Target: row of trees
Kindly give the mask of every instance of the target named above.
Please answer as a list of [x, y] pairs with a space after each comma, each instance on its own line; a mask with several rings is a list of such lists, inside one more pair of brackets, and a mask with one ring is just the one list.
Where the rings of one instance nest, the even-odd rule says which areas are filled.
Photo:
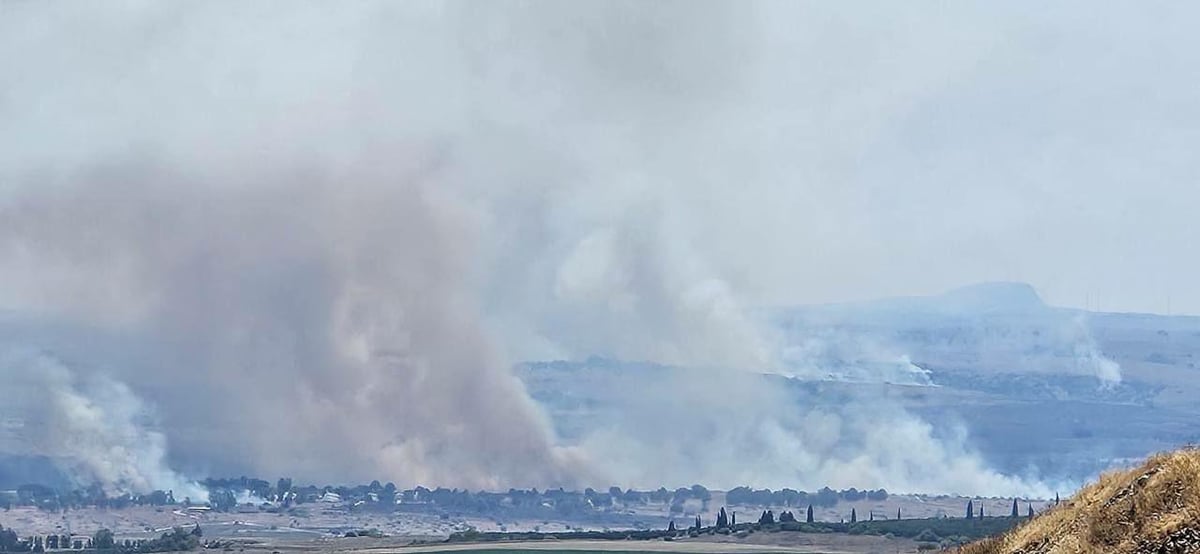
[[[264, 509], [288, 509], [294, 505], [327, 500], [342, 501], [362, 509], [393, 510], [399, 504], [433, 505], [446, 510], [483, 513], [510, 510], [533, 512], [551, 512], [560, 516], [572, 516], [613, 509], [624, 509], [645, 504], [668, 505], [670, 514], [683, 514], [689, 501], [701, 501], [701, 511], [707, 511], [713, 494], [701, 484], [669, 490], [664, 487], [646, 491], [611, 487], [605, 491], [588, 488], [581, 492], [559, 489], [510, 489], [506, 492], [473, 492], [465, 489], [427, 488], [421, 486], [400, 491], [395, 484], [374, 481], [369, 484], [353, 486], [296, 486], [290, 478], [280, 478], [274, 482], [244, 476], [230, 479], [207, 479], [200, 483], [208, 489], [208, 505], [219, 511], [232, 511], [249, 495]], [[16, 503], [56, 511], [86, 506], [119, 508], [131, 505], [189, 505], [192, 499], [177, 500], [172, 491], [154, 491], [149, 494], [108, 496], [98, 487], [62, 492], [40, 485], [24, 485], [16, 491]], [[730, 506], [752, 506], [794, 508], [813, 507], [830, 508], [843, 501], [884, 501], [890, 496], [886, 490], [860, 490], [853, 488], [837, 491], [826, 487], [811, 493], [787, 488], [778, 490], [738, 487], [726, 492], [726, 504]], [[969, 517], [976, 517], [973, 505]]]
[[[172, 505], [178, 503], [172, 491], [156, 490], [146, 494], [123, 494], [110, 496], [98, 486], [61, 491], [41, 484], [24, 484], [15, 489], [15, 496], [0, 497], [0, 503], [6, 510], [14, 506], [33, 506], [50, 511], [58, 511], [84, 507], [99, 507], [120, 509], [131, 506], [143, 506], [148, 505], [157, 506]], [[183, 501], [189, 502], [190, 498]]]
[[[780, 512], [777, 520], [773, 511], [769, 509], [763, 511], [757, 523], [763, 524], [786, 523], [793, 523], [798, 521], [793, 512], [786, 510]], [[806, 523], [814, 523], [814, 506], [810, 504], [807, 509], [806, 516]], [[852, 514], [854, 513], [852, 508]]]
[[[798, 520], [792, 511], [786, 510], [781, 511], [777, 516], [771, 508], [762, 511], [757, 523], [761, 525], [772, 525], [778, 523], [797, 523]], [[724, 506], [719, 509], [714, 524], [715, 529], [731, 528], [736, 526], [736, 513], [729, 514]], [[975, 511], [973, 500], [968, 500], [965, 519], [981, 519], [986, 516], [983, 506], [979, 506], [978, 512]], [[805, 513], [805, 523], [815, 523], [814, 504], [809, 504]], [[1013, 499], [1010, 517], [1014, 519], [1020, 517], [1019, 500]], [[857, 508], [851, 508], [849, 516], [849, 523], [858, 523]], [[697, 515], [693, 529], [703, 529], [701, 518]], [[1027, 503], [1027, 517], [1031, 517], [1035, 514], [1031, 504]], [[901, 508], [897, 507], [895, 520], [902, 520]], [[874, 509], [869, 514], [869, 521], [875, 521]], [[669, 529], [674, 530], [673, 520]], [[1058, 501], [1056, 496], [1056, 506]]]
[[92, 548], [94, 539], [75, 536], [54, 534], [43, 536], [34, 536], [23, 538], [19, 536], [15, 529], [10, 528], [6, 529], [0, 524], [0, 552], [43, 552], [47, 550]]
[[116, 552], [132, 554], [143, 553], [177, 552], [195, 549], [201, 545], [202, 531], [198, 524], [191, 530], [176, 527], [157, 538], [146, 540], [126, 540], [118, 541], [110, 529], [100, 529], [90, 538], [75, 537], [55, 534], [22, 538], [13, 529], [0, 526], [0, 552], [43, 552], [47, 550], [72, 549], [77, 550], [86, 549], [102, 552]]
[[[981, 519], [985, 517], [985, 510], [982, 503], [978, 506], [978, 511], [976, 512], [973, 501], [969, 500], [966, 507], [965, 519]], [[1014, 518], [1020, 517], [1020, 509], [1018, 499], [1013, 499], [1009, 517]], [[1035, 514], [1031, 503], [1027, 503], [1026, 517], [1031, 517]], [[1056, 494], [1055, 505], [1059, 502]]]
[[[473, 492], [465, 489], [427, 488], [421, 486], [401, 491], [392, 483], [382, 484], [378, 481], [359, 486], [295, 486], [290, 478], [280, 478], [275, 483], [247, 477], [228, 479], [207, 479], [200, 483], [208, 490], [208, 505], [219, 511], [232, 511], [248, 496], [261, 505], [265, 503], [280, 508], [334, 498], [353, 504], [390, 508], [398, 504], [429, 504], [456, 511], [490, 512], [508, 508], [542, 510], [548, 505], [561, 516], [651, 504], [667, 504], [672, 514], [684, 513], [686, 502], [699, 500], [706, 511], [713, 494], [703, 485], [643, 491], [611, 487], [605, 491], [588, 488], [581, 492], [559, 489], [511, 489], [506, 492]], [[177, 499], [173, 491], [155, 491], [145, 494], [128, 494], [109, 496], [99, 487], [62, 491], [30, 483], [19, 488], [15, 498], [0, 498], [0, 506], [18, 505], [33, 506], [49, 511], [59, 511], [90, 506], [112, 508], [142, 505], [162, 506], [193, 503], [191, 498]], [[740, 487], [726, 493], [729, 505], [799, 506], [806, 499], [819, 506], [831, 506], [841, 500], [886, 499], [886, 491], [859, 491], [853, 489], [837, 492], [828, 488], [812, 493], [787, 489], [776, 491]]]
[[838, 491], [825, 487], [813, 493], [786, 488], [776, 491], [769, 489], [752, 489], [748, 487], [738, 487], [726, 492], [726, 503], [730, 505], [799, 507], [811, 504], [821, 507], [831, 507], [842, 501], [852, 502], [864, 500], [877, 501], [885, 501], [890, 494], [884, 489], [872, 490], [860, 490], [853, 488]]

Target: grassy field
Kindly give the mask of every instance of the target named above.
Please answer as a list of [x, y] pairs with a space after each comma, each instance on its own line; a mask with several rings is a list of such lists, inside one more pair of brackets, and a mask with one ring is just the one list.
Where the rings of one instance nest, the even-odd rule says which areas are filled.
[[530, 552], [538, 554], [596, 554], [618, 552], [625, 554], [662, 554], [666, 553], [685, 554], [762, 554], [817, 553], [819, 550], [753, 545], [733, 545], [722, 543], [695, 542], [674, 544], [668, 543], [661, 543], [650, 549], [647, 545], [640, 545], [635, 548], [625, 547], [621, 544], [593, 545], [577, 548], [549, 547], [534, 545], [513, 545], [501, 548], [492, 546], [475, 548], [463, 548], [443, 547], [443, 549], [404, 549], [399, 553], [410, 552], [434, 553], [443, 552], [452, 552], [458, 554], [511, 554], [523, 552]]
[[[607, 552], [620, 552], [624, 554], [660, 554], [664, 553], [685, 554], [789, 554], [842, 553], [876, 551], [875, 547], [863, 549], [862, 541], [849, 536], [850, 542], [843, 540], [846, 536], [825, 536], [818, 544], [745, 544], [705, 540], [667, 541], [597, 541], [575, 540], [539, 542], [516, 542], [481, 544], [435, 544], [406, 547], [389, 551], [396, 554], [446, 552], [480, 554], [512, 554], [516, 552], [534, 552], [540, 554], [589, 554]], [[381, 549], [369, 549], [370, 553], [380, 553]]]
[[[513, 554], [517, 552], [535, 552], [539, 554], [598, 554], [616, 552], [621, 552], [625, 554], [661, 554], [665, 550], [611, 550], [557, 549], [544, 549], [516, 547], [512, 548], [483, 548], [479, 549], [431, 551], [426, 552], [451, 552], [479, 554]], [[694, 553], [699, 554], [709, 554], [715, 551], [710, 548], [704, 549], [698, 548], [690, 550], [685, 546], [681, 545], [678, 549], [669, 550], [682, 554]], [[750, 554], [757, 552], [764, 554], [774, 554], [779, 551], [753, 550], [738, 550], [735, 552]]]

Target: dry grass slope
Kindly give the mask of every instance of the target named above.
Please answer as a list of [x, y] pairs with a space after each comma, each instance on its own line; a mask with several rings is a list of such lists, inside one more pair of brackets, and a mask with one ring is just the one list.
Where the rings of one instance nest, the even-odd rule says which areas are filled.
[[972, 554], [1138, 553], [1187, 554], [1200, 553], [1200, 450], [1190, 449], [1156, 455], [1136, 470], [1109, 472], [1066, 502], [1001, 536], [965, 546], [961, 552]]

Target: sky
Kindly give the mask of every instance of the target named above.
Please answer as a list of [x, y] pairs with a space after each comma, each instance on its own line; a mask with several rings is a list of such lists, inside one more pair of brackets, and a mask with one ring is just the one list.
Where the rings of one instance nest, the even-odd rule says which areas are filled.
[[[66, 438], [114, 422], [113, 437], [149, 436], [141, 423], [160, 417], [164, 445], [152, 456], [214, 465], [181, 469], [200, 474], [248, 468], [194, 454], [223, 449], [244, 452], [252, 470], [316, 476], [393, 473], [415, 482], [458, 479], [471, 486], [587, 481], [595, 454], [565, 448], [507, 368], [519, 360], [607, 356], [688, 366], [759, 368], [770, 363], [769, 345], [749, 317], [747, 308], [936, 293], [981, 281], [1028, 281], [1051, 304], [1104, 310], [1200, 314], [1192, 242], [1198, 162], [1189, 148], [1200, 131], [1194, 7], [1186, 4], [680, 2], [354, 2], [334, 10], [319, 2], [128, 2], [99, 4], [0, 1], [0, 313], [37, 322], [36, 339], [5, 355], [7, 371], [53, 391], [70, 417], [46, 416]], [[911, 439], [930, 442], [929, 459], [958, 462], [961, 445], [939, 443], [924, 422], [912, 420]], [[145, 397], [146, 413], [113, 413], [104, 398]], [[881, 442], [856, 459], [868, 466], [891, 450]], [[94, 462], [88, 472], [131, 474]], [[997, 475], [1009, 491], [1033, 489]], [[49, 361], [29, 343], [59, 352]], [[932, 483], [907, 474], [913, 488]]]
[[[753, 303], [811, 303], [938, 292], [967, 283], [994, 280], [1027, 281], [1055, 304], [1116, 311], [1200, 313], [1200, 294], [1192, 285], [1197, 267], [1187, 253], [1195, 221], [1197, 163], [1189, 147], [1199, 131], [1195, 42], [1186, 24], [1195, 8], [1179, 3], [1057, 3], [931, 3], [899, 6], [888, 3], [617, 3], [556, 6], [548, 4], [358, 3], [333, 15], [313, 4], [133, 3], [92, 7], [5, 1], [0, 52], [4, 78], [0, 161], [3, 189], [99, 161], [136, 158], [187, 159], [206, 164], [295, 155], [348, 156], [370, 144], [437, 137], [447, 151], [524, 140], [498, 167], [472, 168], [496, 180], [479, 179], [472, 195], [519, 204], [513, 195], [572, 196], [582, 188], [601, 219], [628, 208], [655, 210], [718, 274]], [[530, 184], [521, 182], [520, 157], [552, 156], [564, 165]]]

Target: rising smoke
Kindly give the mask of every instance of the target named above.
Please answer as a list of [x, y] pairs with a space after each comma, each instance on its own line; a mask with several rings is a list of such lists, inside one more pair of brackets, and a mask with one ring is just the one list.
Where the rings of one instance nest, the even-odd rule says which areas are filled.
[[[596, 4], [362, 4], [330, 14], [313, 4], [286, 10], [225, 4], [144, 4], [89, 16], [33, 4], [14, 6], [0, 29], [5, 52], [40, 52], [29, 59], [6, 58], [0, 71], [28, 76], [10, 90], [2, 115], [26, 134], [0, 153], [0, 269], [4, 308], [127, 336], [145, 355], [108, 368], [113, 380], [52, 369], [46, 387], [64, 392], [56, 413], [70, 414], [51, 447], [73, 460], [75, 470], [116, 488], [161, 488], [180, 481], [161, 459], [188, 473], [286, 475], [317, 482], [383, 478], [400, 483], [488, 488], [649, 482], [658, 479], [718, 483], [792, 482], [976, 493], [1044, 492], [1036, 485], [992, 472], [954, 437], [879, 399], [860, 399], [832, 412], [789, 405], [777, 392], [724, 370], [763, 370], [778, 362], [769, 338], [748, 316], [738, 292], [755, 281], [753, 270], [720, 262], [784, 239], [770, 224], [798, 213], [822, 217], [799, 193], [779, 184], [814, 175], [757, 131], [775, 112], [749, 113], [739, 98], [778, 103], [789, 95], [764, 90], [762, 22], [771, 18], [725, 4], [615, 3]], [[642, 383], [624, 422], [567, 447], [507, 369], [516, 358], [593, 355], [653, 360], [695, 367], [699, 378], [680, 383]], [[108, 402], [141, 407], [133, 389], [157, 406], [164, 434], [127, 425], [137, 421]], [[99, 440], [81, 446], [150, 449], [112, 455], [66, 447], [77, 428], [96, 430]], [[95, 380], [95, 392], [84, 394], [70, 383]], [[104, 47], [76, 50], [66, 36]], [[46, 26], [16, 32], [31, 19]]]
[[99, 484], [109, 494], [119, 494], [132, 491], [145, 492], [156, 489], [171, 491], [181, 500], [207, 501], [208, 495], [203, 487], [171, 470], [167, 462], [167, 439], [156, 427], [153, 411], [125, 385], [102, 374], [77, 375], [60, 361], [44, 354], [33, 354], [13, 348], [0, 357], [0, 378], [19, 392], [32, 391], [38, 396], [33, 399], [5, 399], [9, 402], [24, 402], [22, 413], [31, 425], [23, 434], [31, 440], [27, 453], [41, 455], [60, 463], [63, 472], [81, 484]]

